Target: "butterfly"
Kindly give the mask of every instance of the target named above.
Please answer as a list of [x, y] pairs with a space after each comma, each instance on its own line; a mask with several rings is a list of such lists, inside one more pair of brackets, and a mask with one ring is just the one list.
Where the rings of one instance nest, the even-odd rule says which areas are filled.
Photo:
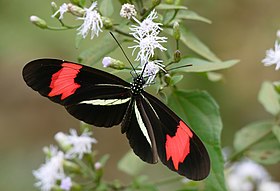
[[114, 75], [97, 69], [80, 64], [57, 59], [37, 59], [26, 64], [23, 70], [22, 74], [26, 84], [43, 96], [48, 98], [52, 101], [61, 105], [74, 117], [86, 123], [99, 127], [104, 127], [108, 128], [117, 125], [121, 125], [121, 132], [125, 134], [134, 153], [147, 163], [157, 163], [159, 160], [170, 169], [192, 180], [202, 180], [208, 176], [210, 169], [210, 161], [208, 153], [202, 142], [189, 126], [170, 109], [163, 103], [155, 97], [144, 90], [146, 80], [141, 73], [135, 75], [131, 84]]

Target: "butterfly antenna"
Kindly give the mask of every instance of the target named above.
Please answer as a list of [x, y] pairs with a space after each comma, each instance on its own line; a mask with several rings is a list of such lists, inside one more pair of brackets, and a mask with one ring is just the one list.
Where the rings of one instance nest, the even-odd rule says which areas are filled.
[[143, 68], [140, 76], [143, 77], [144, 73], [145, 70], [148, 63], [148, 61], [144, 66]]
[[125, 52], [120, 44], [113, 34], [114, 33], [110, 32], [111, 35], [114, 39], [120, 48], [124, 55], [127, 60], [131, 66], [133, 70], [135, 73], [136, 75], [136, 71], [131, 62], [127, 56]]

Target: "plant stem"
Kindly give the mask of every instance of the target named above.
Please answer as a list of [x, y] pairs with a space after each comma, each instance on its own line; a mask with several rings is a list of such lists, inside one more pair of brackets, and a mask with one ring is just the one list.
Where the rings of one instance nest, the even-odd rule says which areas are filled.
[[71, 29], [77, 28], [77, 26], [67, 26], [66, 25], [59, 27], [47, 26], [47, 29], [55, 31], [59, 31]]
[[126, 33], [126, 32], [119, 30], [121, 29], [113, 28], [113, 31], [128, 37], [132, 38], [133, 36], [129, 34]]

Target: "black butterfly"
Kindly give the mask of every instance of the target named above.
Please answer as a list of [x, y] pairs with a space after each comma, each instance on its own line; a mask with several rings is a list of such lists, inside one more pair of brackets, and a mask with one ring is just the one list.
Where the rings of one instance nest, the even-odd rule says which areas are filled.
[[143, 90], [145, 84], [145, 80], [142, 75], [136, 75], [131, 84], [123, 80], [118, 77], [103, 71], [79, 64], [61, 60], [53, 59], [40, 59], [29, 62], [23, 69], [23, 77], [28, 86], [34, 90], [39, 92], [42, 96], [47, 97], [52, 101], [64, 106], [68, 112], [76, 118], [89, 124], [100, 127], [110, 127], [121, 124], [121, 132], [126, 134], [130, 145], [136, 155], [137, 155], [144, 161], [148, 163], [157, 163], [159, 159], [170, 169], [192, 180], [201, 180], [208, 176], [210, 168], [210, 160], [206, 148], [196, 134], [191, 130], [189, 126], [164, 104], [156, 98]]

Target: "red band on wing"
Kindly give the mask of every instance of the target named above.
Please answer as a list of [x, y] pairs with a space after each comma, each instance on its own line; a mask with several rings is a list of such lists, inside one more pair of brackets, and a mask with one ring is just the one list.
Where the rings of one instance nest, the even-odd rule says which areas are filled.
[[63, 63], [62, 65], [62, 69], [52, 75], [52, 77], [51, 82], [49, 87], [52, 89], [48, 96], [52, 97], [54, 96], [61, 95], [61, 100], [62, 100], [75, 93], [75, 92], [80, 86], [79, 84], [75, 83], [75, 81], [74, 80], [82, 67], [83, 66], [75, 64], [69, 63]]
[[166, 142], [165, 146], [166, 150], [166, 155], [168, 161], [171, 157], [175, 169], [178, 170], [179, 164], [183, 162], [188, 154], [190, 153], [190, 139], [192, 138], [193, 134], [186, 124], [182, 121], [180, 121], [177, 127], [177, 130], [175, 136], [171, 137], [168, 135], [166, 135]]

